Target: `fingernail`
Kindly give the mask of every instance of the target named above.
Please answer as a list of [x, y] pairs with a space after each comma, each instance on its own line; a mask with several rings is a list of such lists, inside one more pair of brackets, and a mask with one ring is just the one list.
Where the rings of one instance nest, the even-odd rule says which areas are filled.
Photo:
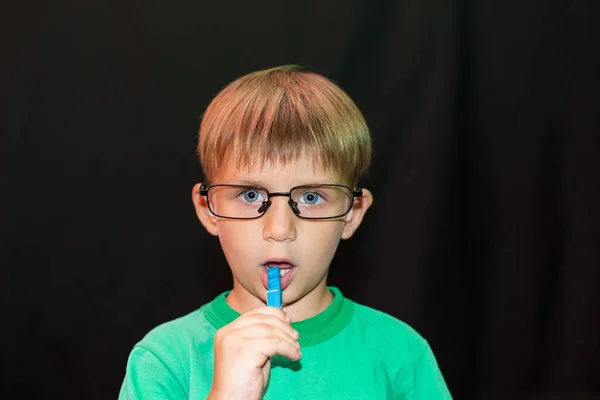
[[299, 337], [299, 333], [295, 330], [293, 330], [293, 333], [296, 338], [298, 338]]

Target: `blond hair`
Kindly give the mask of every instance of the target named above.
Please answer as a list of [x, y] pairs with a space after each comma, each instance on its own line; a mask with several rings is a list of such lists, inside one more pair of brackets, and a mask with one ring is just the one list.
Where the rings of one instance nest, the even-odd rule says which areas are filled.
[[209, 104], [201, 123], [197, 150], [205, 176], [210, 181], [226, 160], [237, 160], [239, 167], [263, 167], [265, 163], [274, 165], [296, 160], [303, 155], [312, 156], [313, 160], [327, 170], [339, 173], [348, 184], [356, 185], [368, 168], [371, 160], [371, 141], [368, 128], [361, 112], [345, 92], [328, 79], [315, 73], [304, 71], [297, 66], [287, 65], [248, 74], [227, 85]]

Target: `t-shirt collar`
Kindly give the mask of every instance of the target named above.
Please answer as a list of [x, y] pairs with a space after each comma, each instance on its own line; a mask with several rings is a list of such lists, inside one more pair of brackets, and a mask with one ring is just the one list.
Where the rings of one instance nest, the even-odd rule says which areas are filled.
[[[325, 310], [311, 318], [305, 320], [292, 323], [292, 327], [299, 332], [299, 342], [301, 346], [311, 346], [325, 341], [335, 336], [347, 326], [351, 319], [353, 312], [353, 302], [345, 298], [340, 290], [336, 287], [328, 287], [334, 296], [332, 302]], [[233, 321], [240, 316], [240, 313], [231, 308], [226, 301], [226, 297], [231, 291], [226, 291], [219, 295], [204, 308], [205, 315], [209, 322], [217, 329], [219, 329]]]

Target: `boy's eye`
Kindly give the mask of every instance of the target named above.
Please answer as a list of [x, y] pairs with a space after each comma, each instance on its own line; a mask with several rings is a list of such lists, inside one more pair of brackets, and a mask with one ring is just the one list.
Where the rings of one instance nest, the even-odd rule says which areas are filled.
[[319, 204], [324, 200], [322, 196], [319, 194], [315, 192], [306, 192], [301, 195], [298, 199], [299, 202], [310, 205], [314, 205]]
[[264, 197], [261, 192], [258, 191], [253, 189], [249, 189], [241, 192], [240, 195], [242, 196], [243, 200], [249, 203], [261, 202], [264, 201]]

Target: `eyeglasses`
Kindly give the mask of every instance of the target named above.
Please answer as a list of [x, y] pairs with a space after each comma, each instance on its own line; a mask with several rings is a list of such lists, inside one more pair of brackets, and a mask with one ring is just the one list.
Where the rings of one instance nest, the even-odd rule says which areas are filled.
[[222, 184], [207, 186], [203, 183], [200, 187], [199, 194], [206, 197], [209, 209], [213, 215], [223, 218], [234, 219], [255, 219], [263, 216], [271, 205], [271, 198], [280, 196], [289, 197], [288, 203], [295, 215], [304, 219], [317, 220], [338, 218], [346, 215], [351, 210], [354, 198], [361, 197], [363, 193], [361, 188], [352, 189], [344, 185], [330, 184], [321, 184], [298, 186], [293, 188], [288, 192], [280, 192], [270, 193], [266, 188], [258, 186]]

